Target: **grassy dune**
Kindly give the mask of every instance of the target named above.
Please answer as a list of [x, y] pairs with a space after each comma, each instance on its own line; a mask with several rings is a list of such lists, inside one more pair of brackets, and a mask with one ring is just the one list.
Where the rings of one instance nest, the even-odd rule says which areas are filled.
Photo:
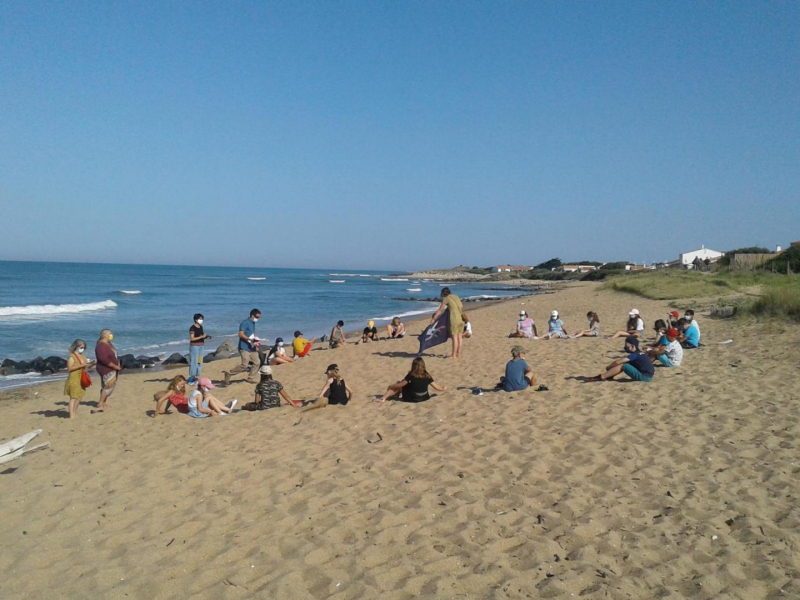
[[661, 270], [614, 277], [604, 284], [601, 289], [617, 291], [656, 300], [718, 297], [722, 303], [736, 305], [739, 309], [740, 314], [760, 315], [787, 318], [800, 321], [800, 275], [784, 275], [761, 273], [724, 271], [713, 275], [689, 271]]

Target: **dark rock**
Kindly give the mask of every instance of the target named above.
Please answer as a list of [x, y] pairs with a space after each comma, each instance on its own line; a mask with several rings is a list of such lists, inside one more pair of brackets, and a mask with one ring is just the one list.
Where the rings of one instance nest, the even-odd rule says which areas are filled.
[[179, 365], [188, 364], [188, 359], [179, 353], [174, 353], [164, 361], [162, 365]]
[[213, 353], [217, 358], [223, 357], [227, 358], [233, 355], [238, 354], [237, 348], [232, 340], [227, 340], [221, 344]]
[[135, 358], [139, 361], [146, 367], [151, 367], [159, 363], [160, 359], [157, 357], [150, 357], [143, 355]]

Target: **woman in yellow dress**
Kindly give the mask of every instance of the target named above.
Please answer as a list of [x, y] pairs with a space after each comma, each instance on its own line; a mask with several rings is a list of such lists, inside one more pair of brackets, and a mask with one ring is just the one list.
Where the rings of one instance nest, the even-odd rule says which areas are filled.
[[444, 287], [441, 291], [442, 303], [430, 320], [432, 325], [445, 309], [449, 310], [449, 333], [452, 340], [452, 355], [448, 358], [455, 359], [461, 358], [462, 339], [464, 328], [464, 321], [462, 317], [463, 309], [462, 302], [458, 296], [450, 292], [449, 287]]
[[84, 340], [80, 339], [76, 339], [71, 345], [69, 349], [69, 356], [67, 360], [68, 377], [65, 384], [64, 394], [70, 398], [69, 403], [69, 419], [75, 418], [77, 409], [81, 400], [85, 394], [85, 390], [81, 384], [81, 379], [82, 373], [85, 369], [94, 365], [96, 361], [88, 361], [85, 356], [86, 344]]

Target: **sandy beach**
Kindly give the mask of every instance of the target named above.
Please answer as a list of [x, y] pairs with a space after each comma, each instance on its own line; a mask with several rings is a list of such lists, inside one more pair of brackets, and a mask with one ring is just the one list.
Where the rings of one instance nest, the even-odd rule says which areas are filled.
[[[622, 328], [631, 306], [640, 309], [648, 329], [671, 308], [669, 302], [642, 300], [584, 283], [567, 285], [552, 294], [525, 297], [481, 307], [466, 306], [475, 331], [460, 362], [444, 360], [450, 345], [435, 347], [427, 368], [449, 391], [419, 405], [371, 402], [390, 383], [404, 377], [419, 346], [416, 338], [329, 350], [317, 346], [304, 361], [275, 368], [276, 377], [293, 398], [312, 399], [323, 388], [325, 367], [334, 361], [356, 394], [351, 404], [302, 413], [292, 407], [199, 420], [175, 413], [152, 419], [153, 394], [164, 389], [172, 371], [123, 373], [106, 414], [89, 414], [100, 393], [97, 378], [75, 420], [68, 420], [61, 381], [0, 394], [0, 443], [39, 427], [50, 448], [0, 466], [0, 596], [4, 598], [246, 598], [412, 598], [800, 598], [800, 418], [798, 414], [800, 326], [742, 320], [711, 320], [702, 305], [681, 299], [680, 308], [696, 306], [706, 347], [686, 353], [682, 367], [658, 370], [652, 384], [626, 382], [584, 383], [571, 377], [596, 374], [621, 352], [621, 340], [522, 341], [537, 377], [550, 391], [472, 394], [471, 387], [493, 388], [508, 361], [517, 312], [524, 306], [543, 334], [550, 309], [558, 309], [569, 332], [585, 327], [587, 310], [599, 312], [603, 334]], [[216, 396], [248, 402], [254, 389], [239, 376]], [[236, 360], [209, 363], [202, 373], [218, 382]], [[414, 322], [408, 328], [418, 334], [425, 322]]]

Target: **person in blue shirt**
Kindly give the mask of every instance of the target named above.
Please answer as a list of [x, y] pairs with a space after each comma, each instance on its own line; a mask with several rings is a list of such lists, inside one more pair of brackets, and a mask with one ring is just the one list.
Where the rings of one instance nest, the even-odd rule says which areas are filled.
[[256, 324], [261, 316], [261, 311], [255, 308], [250, 311], [250, 316], [240, 324], [238, 334], [238, 347], [241, 363], [228, 372], [224, 372], [225, 380], [225, 385], [229, 384], [231, 375], [247, 371], [248, 373], [248, 381], [252, 383], [256, 383], [255, 376], [261, 365], [261, 361], [259, 353], [260, 339], [256, 337], [255, 333], [256, 329]]
[[569, 337], [557, 310], [552, 310], [550, 318], [548, 322], [548, 333], [541, 339], [548, 340], [558, 338], [560, 339]]
[[590, 381], [605, 381], [613, 378], [623, 372], [635, 381], [651, 382], [655, 371], [652, 361], [646, 353], [639, 352], [639, 341], [636, 337], [628, 336], [625, 342], [625, 348], [630, 354], [626, 357], [617, 360], [608, 365], [605, 372], [595, 377], [590, 379]]
[[685, 349], [693, 349], [699, 347], [699, 330], [694, 326], [690, 322], [683, 318], [678, 320], [678, 328], [682, 334], [680, 339], [682, 347]]
[[536, 380], [532, 370], [525, 360], [525, 349], [520, 346], [515, 346], [511, 349], [512, 359], [506, 364], [505, 376], [500, 379], [500, 385], [504, 391], [509, 392], [524, 390], [529, 387], [535, 386]]

